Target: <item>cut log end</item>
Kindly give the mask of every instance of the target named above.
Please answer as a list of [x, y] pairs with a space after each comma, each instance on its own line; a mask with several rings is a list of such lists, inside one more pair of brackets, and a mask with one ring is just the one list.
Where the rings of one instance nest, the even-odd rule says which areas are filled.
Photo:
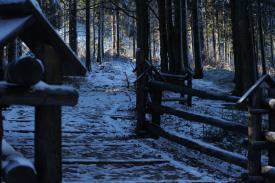
[[275, 132], [266, 132], [265, 135], [266, 140], [270, 142], [275, 143]]
[[29, 167], [19, 165], [8, 172], [5, 176], [5, 182], [10, 183], [37, 183], [37, 177], [33, 169]]

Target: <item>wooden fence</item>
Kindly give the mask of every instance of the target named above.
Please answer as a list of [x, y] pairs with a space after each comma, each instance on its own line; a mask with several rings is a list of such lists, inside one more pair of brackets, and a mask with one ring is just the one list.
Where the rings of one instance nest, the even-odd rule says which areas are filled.
[[[137, 56], [137, 67], [140, 66], [138, 76], [137, 85], [137, 114], [139, 117], [137, 121], [138, 130], [139, 134], [148, 133], [158, 137], [159, 136], [203, 153], [220, 159], [247, 169], [248, 177], [249, 182], [262, 182], [269, 181], [275, 178], [275, 117], [275, 83], [271, 77], [267, 75], [262, 77], [245, 93], [243, 97], [238, 97], [214, 93], [193, 89], [191, 83], [187, 86], [169, 82], [165, 77], [155, 69], [147, 69], [151, 66], [146, 63], [145, 59], [141, 57], [142, 53], [138, 49]], [[215, 146], [186, 137], [180, 137], [167, 132], [160, 127], [161, 117], [159, 117], [164, 114], [173, 115], [183, 119], [213, 126], [236, 133], [242, 134], [248, 138], [248, 157], [216, 147]], [[208, 117], [179, 110], [162, 105], [162, 91], [170, 91], [180, 93], [183, 95], [189, 95], [189, 99], [195, 96], [204, 99], [219, 100], [236, 103], [236, 105], [245, 105], [248, 110], [249, 115], [248, 126], [241, 124], [211, 117]], [[269, 130], [263, 132], [262, 121], [262, 115], [269, 115]], [[261, 160], [262, 150], [268, 150], [268, 164], [263, 166]], [[146, 113], [151, 114], [150, 122], [146, 118]], [[178, 98], [171, 101], [182, 101], [182, 99]], [[183, 77], [181, 76], [177, 77], [173, 76], [174, 80]], [[141, 103], [139, 95], [143, 97]], [[165, 101], [170, 100], [165, 98]]]

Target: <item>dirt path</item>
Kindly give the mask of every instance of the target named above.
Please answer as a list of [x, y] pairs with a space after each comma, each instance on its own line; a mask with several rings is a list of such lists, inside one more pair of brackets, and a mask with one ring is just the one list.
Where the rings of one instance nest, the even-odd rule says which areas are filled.
[[[63, 152], [64, 182], [72, 183], [109, 182], [211, 182], [215, 181], [219, 182], [236, 180], [242, 171], [237, 168], [215, 159], [200, 154], [162, 139], [157, 140], [147, 139], [138, 139], [135, 135], [134, 131], [135, 127], [134, 111], [135, 103], [135, 95], [133, 87], [127, 88], [128, 82], [132, 82], [136, 77], [131, 72], [131, 63], [122, 61], [115, 61], [111, 63], [106, 63], [96, 68], [94, 73], [88, 78], [70, 78], [67, 83], [79, 89], [80, 95], [79, 103], [75, 108], [63, 108]], [[27, 157], [33, 159], [33, 109], [25, 107], [14, 107], [8, 109], [5, 113], [5, 138]]]

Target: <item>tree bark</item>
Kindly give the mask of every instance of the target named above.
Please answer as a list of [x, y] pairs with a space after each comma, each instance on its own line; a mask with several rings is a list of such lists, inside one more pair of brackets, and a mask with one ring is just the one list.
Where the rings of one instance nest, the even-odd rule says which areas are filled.
[[195, 69], [194, 74], [194, 78], [199, 79], [203, 78], [203, 70], [202, 66], [201, 51], [201, 40], [199, 28], [200, 28], [200, 22], [198, 14], [198, 0], [194, 0], [193, 3], [192, 13], [193, 17], [193, 22], [192, 20], [193, 26], [194, 47]]
[[69, 25], [69, 44], [73, 51], [77, 54], [78, 50], [77, 45], [77, 1], [75, 0], [70, 0], [69, 5], [70, 12]]
[[90, 42], [91, 38], [90, 23], [90, 15], [91, 17], [90, 8], [90, 0], [86, 0], [86, 67], [88, 71], [91, 71], [91, 51], [90, 44], [91, 46]]
[[167, 34], [166, 25], [166, 21], [165, 16], [166, 18], [165, 5], [165, 1], [163, 0], [159, 0], [157, 1], [158, 5], [159, 21], [160, 41], [160, 47], [161, 65], [161, 72], [168, 72], [168, 59], [167, 52], [168, 54], [167, 41]]
[[182, 58], [184, 69], [182, 70], [186, 71], [185, 70], [190, 68], [189, 47], [188, 30], [188, 4], [187, 0], [182, 0], [181, 3], [181, 38], [181, 42]]
[[169, 65], [169, 72], [175, 72], [175, 66], [174, 62], [175, 58], [173, 53], [174, 47], [174, 30], [172, 18], [172, 1], [170, 0], [165, 0], [166, 6], [166, 12], [167, 34], [168, 49]]

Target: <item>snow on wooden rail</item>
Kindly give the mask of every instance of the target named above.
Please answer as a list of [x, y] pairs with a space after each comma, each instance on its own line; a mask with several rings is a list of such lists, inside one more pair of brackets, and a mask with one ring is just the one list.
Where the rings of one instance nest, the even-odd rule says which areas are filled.
[[78, 98], [78, 92], [74, 89], [70, 87], [61, 86], [55, 85], [49, 85], [43, 82], [40, 82], [32, 87], [27, 87], [11, 84], [4, 82], [0, 82], [0, 105], [17, 105], [46, 106], [73, 106], [77, 104]]
[[154, 134], [154, 135], [163, 137], [174, 142], [185, 146], [192, 149], [197, 150], [201, 152], [210, 156], [212, 156], [227, 162], [230, 163], [237, 165], [243, 168], [247, 168], [247, 162], [248, 164], [247, 158], [238, 154], [227, 151], [203, 142], [197, 141], [189, 138], [183, 137], [179, 137], [175, 135], [169, 133], [165, 131], [160, 127], [154, 124], [150, 123], [146, 123], [147, 130]]
[[198, 115], [199, 114], [194, 114], [187, 112], [174, 109], [169, 107], [164, 106], [160, 106], [152, 105], [151, 103], [150, 107], [152, 110], [157, 112], [169, 114], [188, 120], [206, 124], [211, 125], [231, 131], [236, 132], [247, 135], [248, 130], [247, 126], [227, 121], [206, 116]]
[[190, 95], [196, 96], [201, 98], [215, 100], [222, 100], [230, 102], [236, 102], [241, 98], [234, 96], [232, 96], [221, 94], [212, 93], [204, 91], [193, 89], [172, 84], [171, 84], [164, 82], [152, 80], [153, 81], [149, 81], [149, 86], [151, 86], [153, 88], [158, 88], [162, 90], [167, 90], [175, 92], [179, 92], [184, 93]]

